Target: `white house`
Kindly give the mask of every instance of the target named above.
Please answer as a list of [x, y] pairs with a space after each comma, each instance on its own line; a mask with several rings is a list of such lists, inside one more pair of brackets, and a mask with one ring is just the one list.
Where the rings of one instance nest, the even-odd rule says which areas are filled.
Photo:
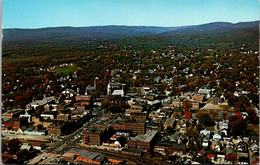
[[23, 117], [27, 117], [28, 119], [29, 124], [31, 121], [31, 115], [29, 114], [28, 113], [26, 110], [25, 114], [20, 114], [19, 118]]
[[213, 135], [213, 140], [220, 140], [221, 139], [221, 135], [220, 135], [217, 133]]
[[209, 130], [208, 131], [206, 127], [205, 129], [200, 131], [200, 134], [205, 136], [210, 135], [210, 131]]

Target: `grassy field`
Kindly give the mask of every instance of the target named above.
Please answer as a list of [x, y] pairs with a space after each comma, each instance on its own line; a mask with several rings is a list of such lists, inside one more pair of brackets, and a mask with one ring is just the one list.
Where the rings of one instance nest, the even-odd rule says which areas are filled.
[[77, 70], [77, 68], [75, 67], [70, 67], [66, 68], [59, 68], [54, 71], [59, 74], [62, 73], [66, 75]]

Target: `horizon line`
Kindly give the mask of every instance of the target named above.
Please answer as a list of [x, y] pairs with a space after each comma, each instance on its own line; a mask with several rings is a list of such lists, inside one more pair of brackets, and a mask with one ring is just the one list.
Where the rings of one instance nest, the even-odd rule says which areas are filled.
[[250, 21], [240, 22], [234, 22], [218, 21], [205, 23], [193, 25], [187, 25], [171, 26], [165, 26], [149, 25], [117, 25], [113, 24], [109, 25], [101, 25], [85, 26], [72, 26], [66, 25], [62, 26], [49, 26], [43, 27], [29, 28], [31, 27], [25, 28], [14, 27], [10, 28], [1, 28], [4, 30], [13, 29], [30, 30], [44, 29], [51, 28], [77, 28], [94, 27], [102, 27], [117, 26], [134, 27], [152, 27], [169, 28], [185, 27], [192, 26], [197, 26], [209, 24], [214, 23], [225, 23], [236, 24], [241, 23], [256, 22], [260, 22], [260, 18], [259, 20]]

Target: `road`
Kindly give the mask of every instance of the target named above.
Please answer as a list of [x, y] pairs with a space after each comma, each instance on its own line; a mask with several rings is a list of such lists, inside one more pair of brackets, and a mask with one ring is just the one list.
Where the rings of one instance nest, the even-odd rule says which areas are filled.
[[[29, 161], [27, 164], [32, 164], [36, 163], [43, 164], [53, 164], [53, 163], [49, 161], [52, 161], [58, 158], [58, 156], [62, 154], [70, 148], [75, 146], [82, 138], [82, 135], [83, 129], [88, 129], [94, 125], [100, 118], [101, 117], [96, 117], [92, 120], [87, 122], [80, 128], [76, 130], [71, 134], [69, 135], [63, 136], [60, 138], [55, 138], [56, 141], [55, 142], [50, 144], [51, 150], [46, 150], [48, 149], [43, 150], [39, 155]], [[46, 159], [41, 159], [42, 157], [46, 157]], [[76, 140], [75, 137], [78, 137]]]

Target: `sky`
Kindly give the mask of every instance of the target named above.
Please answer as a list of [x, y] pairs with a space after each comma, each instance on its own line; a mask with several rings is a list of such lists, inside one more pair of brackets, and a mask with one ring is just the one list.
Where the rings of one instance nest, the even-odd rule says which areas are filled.
[[260, 0], [2, 0], [2, 26], [4, 29], [9, 28], [40, 28], [47, 27], [70, 26], [76, 27], [91, 26], [114, 25], [143, 26], [158, 26], [171, 27], [191, 25], [196, 25], [213, 22], [233, 22], [231, 23], [254, 21], [259, 20], [260, 12], [259, 13]]

